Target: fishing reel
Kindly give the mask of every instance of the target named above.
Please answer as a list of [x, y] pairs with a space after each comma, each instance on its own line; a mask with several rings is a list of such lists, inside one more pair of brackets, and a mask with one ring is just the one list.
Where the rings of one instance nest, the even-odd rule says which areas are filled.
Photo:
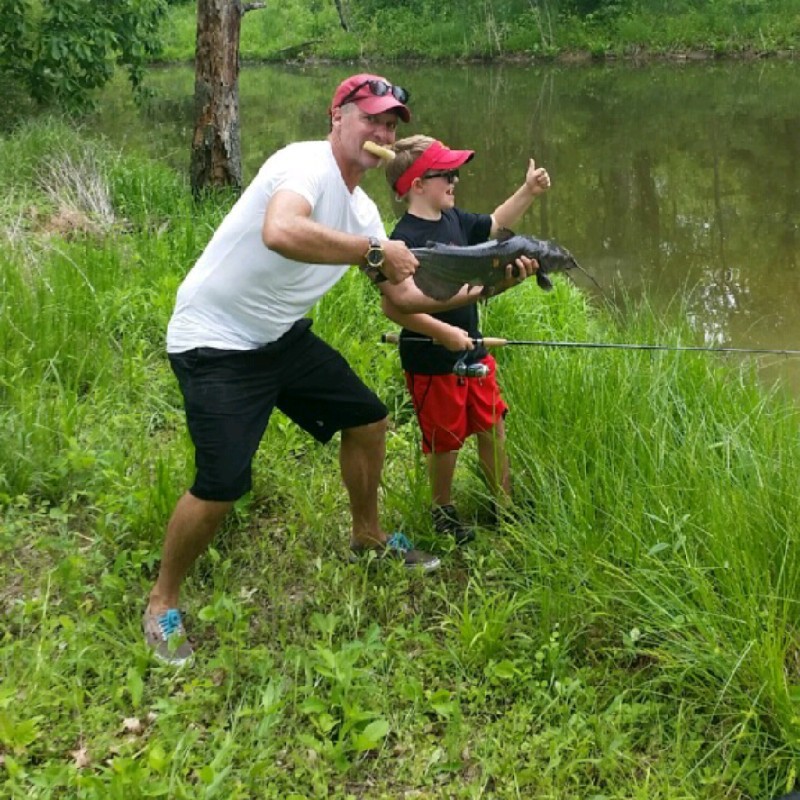
[[465, 360], [466, 354], [456, 361], [453, 367], [453, 374], [460, 378], [478, 378], [480, 379], [488, 377], [490, 369], [488, 365], [481, 363], [477, 363], [467, 364]]

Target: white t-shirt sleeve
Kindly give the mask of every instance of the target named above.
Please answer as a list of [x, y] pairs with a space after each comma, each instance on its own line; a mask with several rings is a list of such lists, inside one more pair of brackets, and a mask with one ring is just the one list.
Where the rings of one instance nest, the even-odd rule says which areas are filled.
[[316, 206], [327, 185], [327, 175], [324, 169], [320, 169], [320, 165], [310, 158], [298, 163], [297, 158], [291, 158], [283, 151], [272, 157], [276, 160], [270, 175], [266, 180], [264, 188], [267, 197], [273, 196], [276, 192], [286, 190], [297, 193], [307, 201], [312, 208]]

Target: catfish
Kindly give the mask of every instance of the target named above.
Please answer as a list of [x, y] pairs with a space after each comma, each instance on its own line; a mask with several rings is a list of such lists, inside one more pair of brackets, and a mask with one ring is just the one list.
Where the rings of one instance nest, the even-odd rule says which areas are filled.
[[526, 256], [537, 261], [539, 265], [536, 275], [537, 284], [545, 291], [551, 291], [554, 285], [548, 276], [553, 273], [577, 269], [586, 274], [568, 250], [554, 242], [523, 235], [518, 235], [507, 229], [501, 229], [496, 238], [477, 245], [461, 246], [430, 242], [424, 247], [410, 248], [420, 264], [412, 278], [422, 293], [436, 301], [448, 301], [464, 287], [483, 286], [494, 287], [505, 279], [507, 266], [521, 256]]

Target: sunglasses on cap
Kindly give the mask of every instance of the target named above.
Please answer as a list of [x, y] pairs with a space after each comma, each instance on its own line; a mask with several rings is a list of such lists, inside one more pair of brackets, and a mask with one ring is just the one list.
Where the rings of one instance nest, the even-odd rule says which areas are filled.
[[459, 169], [451, 169], [453, 170], [439, 171], [430, 171], [421, 176], [421, 180], [425, 180], [435, 178], [444, 178], [449, 184], [453, 184], [458, 177], [459, 179]]
[[389, 84], [382, 80], [374, 79], [369, 79], [359, 84], [346, 95], [339, 105], [344, 105], [353, 100], [360, 91], [366, 86], [368, 86], [372, 94], [378, 97], [382, 97], [389, 93], [401, 104], [406, 104], [410, 97], [409, 92], [402, 87]]

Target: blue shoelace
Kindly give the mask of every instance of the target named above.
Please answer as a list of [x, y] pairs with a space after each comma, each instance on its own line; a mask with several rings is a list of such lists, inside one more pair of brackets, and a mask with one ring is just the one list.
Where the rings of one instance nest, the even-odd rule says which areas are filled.
[[164, 635], [165, 639], [176, 633], [181, 631], [182, 625], [180, 613], [177, 609], [168, 609], [166, 612], [157, 618], [158, 623]]
[[387, 549], [397, 550], [402, 553], [405, 553], [413, 549], [413, 544], [403, 533], [396, 532], [387, 539], [386, 545]]

